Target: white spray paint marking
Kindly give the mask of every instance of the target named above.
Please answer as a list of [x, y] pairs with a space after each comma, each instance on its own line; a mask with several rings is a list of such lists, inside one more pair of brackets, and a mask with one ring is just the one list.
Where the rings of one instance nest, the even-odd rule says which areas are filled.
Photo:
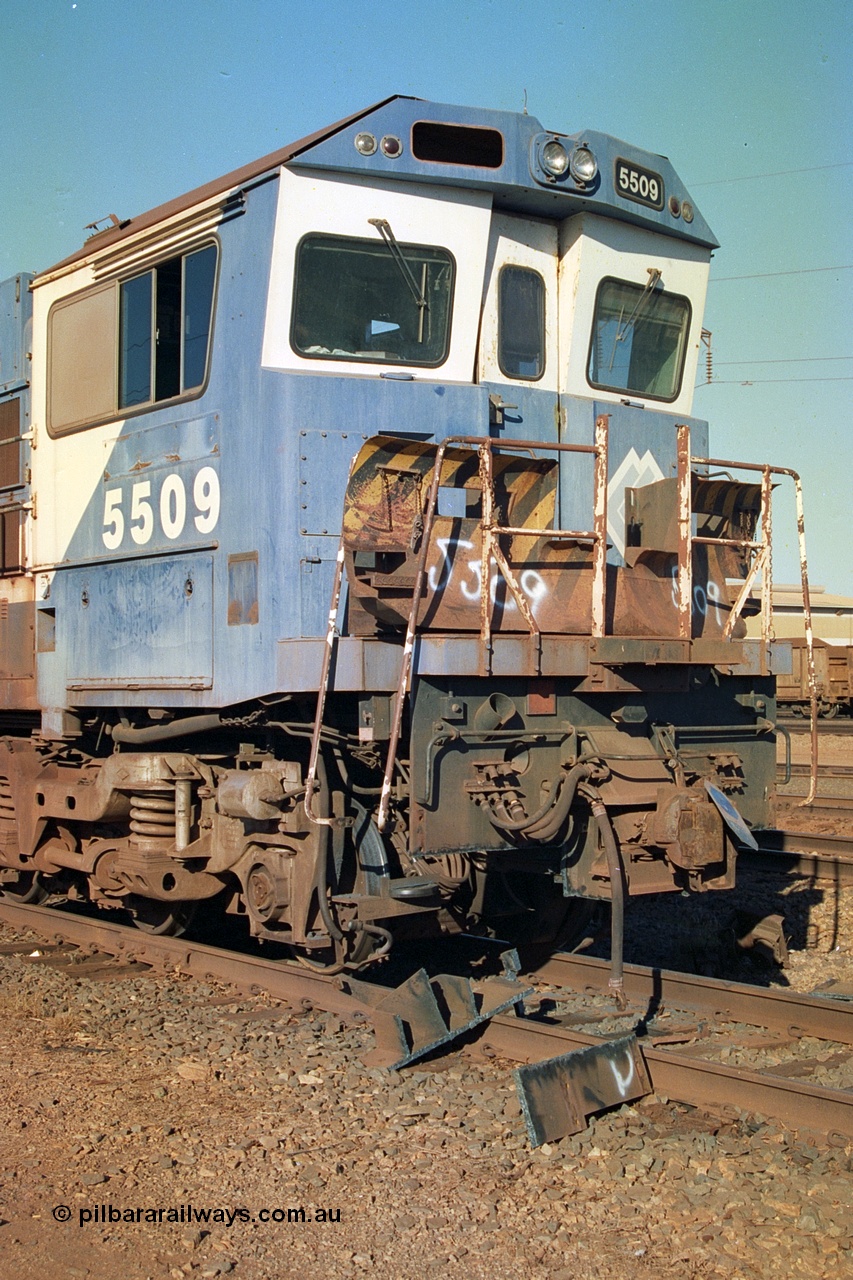
[[[428, 574], [429, 587], [433, 593], [441, 593], [448, 587], [460, 562], [455, 558], [457, 550], [474, 550], [474, 545], [470, 540], [451, 538], [437, 538], [436, 542], [440, 550], [442, 559], [439, 567], [431, 564]], [[472, 603], [479, 602], [482, 588], [482, 567], [479, 559], [471, 559], [461, 563], [466, 575], [459, 584], [460, 595]], [[519, 582], [521, 589], [530, 601], [533, 609], [548, 595], [548, 586], [537, 570], [527, 569], [520, 574]], [[503, 581], [503, 575], [498, 571], [496, 563], [492, 558], [489, 591], [491, 602], [496, 602], [499, 583]], [[517, 603], [509, 592], [502, 606], [506, 610], [517, 610]]]
[[[705, 588], [700, 584], [696, 584], [693, 589], [693, 608], [702, 618], [706, 617], [712, 607], [716, 612], [717, 620], [722, 626], [728, 615], [722, 605], [721, 587], [712, 579]], [[672, 581], [671, 597], [673, 605], [677, 608], [679, 603], [678, 584], [678, 567], [674, 565], [671, 571]]]
[[634, 1079], [635, 1071], [633, 1059], [629, 1053], [627, 1056], [627, 1071], [623, 1074], [620, 1070], [618, 1064], [611, 1058], [610, 1063], [615, 1082], [620, 1095], [624, 1098], [628, 1093], [628, 1091]]

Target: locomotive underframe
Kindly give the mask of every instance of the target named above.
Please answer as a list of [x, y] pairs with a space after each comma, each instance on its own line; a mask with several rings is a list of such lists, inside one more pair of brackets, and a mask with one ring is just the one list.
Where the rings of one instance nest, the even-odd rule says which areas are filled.
[[[624, 895], [732, 887], [737, 849], [723, 815], [728, 801], [748, 824], [767, 825], [775, 770], [774, 686], [766, 643], [750, 654], [742, 643], [745, 588], [735, 601], [716, 583], [749, 582], [769, 552], [754, 532], [770, 507], [770, 468], [759, 485], [707, 479], [692, 470], [688, 431], [679, 427], [678, 477], [630, 490], [626, 564], [607, 564], [606, 497], [608, 418], [598, 418], [594, 447], [463, 440], [451, 447], [376, 437], [364, 444], [351, 473], [322, 671], [309, 673], [304, 690], [181, 718], [174, 710], [64, 708], [60, 737], [5, 738], [0, 744], [0, 884], [27, 897], [49, 892], [107, 907], [126, 907], [142, 927], [172, 931], [183, 926], [191, 905], [211, 899], [247, 919], [252, 935], [287, 945], [308, 962], [340, 969], [386, 953], [395, 938], [474, 928], [519, 941], [560, 941], [585, 914], [584, 902], [611, 901], [619, 918]], [[591, 530], [554, 530], [557, 464], [536, 449], [595, 458], [594, 522]], [[441, 489], [464, 491], [465, 514], [439, 515]], [[336, 640], [344, 564], [350, 584], [346, 639]], [[349, 684], [343, 645], [364, 645], [364, 667]], [[378, 688], [364, 678], [370, 665], [388, 668]], [[476, 593], [458, 575], [480, 568]]]
[[553, 941], [578, 914], [578, 901], [611, 900], [614, 873], [592, 814], [595, 800], [605, 805], [621, 852], [620, 877], [628, 894], [726, 888], [735, 882], [735, 845], [704, 784], [711, 781], [754, 826], [766, 823], [775, 767], [772, 680], [722, 675], [714, 667], [672, 667], [633, 671], [633, 693], [589, 694], [583, 681], [534, 678], [417, 679], [406, 717], [387, 830], [381, 836], [375, 820], [393, 699], [389, 693], [334, 695], [327, 706], [319, 806], [326, 825], [310, 822], [303, 807], [311, 704], [294, 698], [274, 702], [184, 720], [138, 716], [136, 725], [92, 718], [67, 742], [5, 737], [0, 744], [0, 881], [6, 891], [28, 897], [47, 892], [108, 907], [127, 907], [143, 927], [170, 930], [181, 924], [191, 904], [212, 899], [248, 920], [251, 934], [295, 947], [305, 956], [345, 955], [352, 963], [389, 948], [392, 939], [474, 928], [521, 940]]

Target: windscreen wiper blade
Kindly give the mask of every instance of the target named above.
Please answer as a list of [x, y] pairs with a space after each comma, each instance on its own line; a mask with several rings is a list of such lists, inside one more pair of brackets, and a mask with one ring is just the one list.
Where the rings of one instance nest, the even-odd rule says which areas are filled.
[[648, 268], [649, 279], [636, 303], [634, 309], [624, 322], [621, 315], [617, 326], [617, 330], [614, 339], [610, 362], [610, 369], [612, 369], [618, 343], [625, 340], [626, 336], [637, 320], [649, 299], [662, 278], [662, 272], [656, 268]]
[[[424, 317], [425, 312], [428, 308], [428, 303], [423, 290], [423, 285], [419, 285], [387, 220], [382, 218], [371, 218], [367, 221], [376, 228], [386, 245], [407, 285], [420, 312], [418, 341], [423, 342]], [[424, 273], [427, 265], [424, 264]]]

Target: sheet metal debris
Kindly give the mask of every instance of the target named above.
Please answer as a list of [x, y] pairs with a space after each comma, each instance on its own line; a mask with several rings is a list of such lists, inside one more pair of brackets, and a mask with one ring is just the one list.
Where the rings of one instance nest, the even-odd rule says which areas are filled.
[[636, 1036], [630, 1036], [581, 1049], [550, 1059], [520, 1067], [513, 1072], [531, 1144], [535, 1147], [580, 1131], [586, 1127], [587, 1115], [639, 1098], [652, 1091], [651, 1081]]
[[784, 929], [785, 921], [782, 915], [774, 913], [762, 917], [739, 911], [736, 922], [736, 940], [739, 947], [746, 950], [753, 950], [765, 959], [774, 962], [783, 968], [787, 966], [789, 955]]
[[532, 988], [524, 988], [513, 976], [488, 978], [474, 987], [469, 979], [456, 975], [442, 974], [431, 977], [421, 968], [396, 989], [391, 990], [348, 977], [346, 983], [353, 996], [377, 1013], [375, 1020], [376, 1046], [369, 1057], [370, 1064], [400, 1069], [522, 1001], [532, 994]]

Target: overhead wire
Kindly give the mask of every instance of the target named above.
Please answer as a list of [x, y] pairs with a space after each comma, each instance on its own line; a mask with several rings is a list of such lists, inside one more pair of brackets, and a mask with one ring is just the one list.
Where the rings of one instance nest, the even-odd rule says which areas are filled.
[[815, 357], [798, 357], [744, 360], [734, 361], [714, 361], [719, 366], [727, 366], [749, 364], [783, 364], [834, 361], [843, 361], [853, 359], [853, 355], [849, 356]]
[[697, 387], [712, 385], [752, 385], [758, 383], [819, 383], [845, 381], [853, 380], [853, 376], [848, 377], [828, 378], [775, 378], [721, 379], [713, 378], [710, 383], [706, 382], [698, 383]]
[[787, 276], [848, 270], [853, 268], [853, 264], [840, 264], [842, 265], [823, 267], [799, 269], [771, 272], [747, 274], [724, 277], [713, 277], [709, 278], [709, 284], [730, 281]]
[[[734, 176], [730, 178], [691, 183], [691, 189], [738, 182], [791, 176], [853, 167], [853, 160], [818, 166], [760, 174]], [[709, 284], [756, 279], [765, 279], [843, 271], [851, 269], [853, 264], [840, 264], [833, 266], [783, 270], [774, 272], [750, 273], [725, 277], [713, 276], [709, 279]], [[834, 377], [810, 377], [739, 379], [708, 378], [705, 382], [697, 383], [696, 388], [711, 385], [751, 385], [755, 383], [775, 383], [832, 382], [853, 380], [850, 376]], [[793, 364], [847, 360], [853, 357], [838, 356], [834, 357], [812, 357], [760, 360], [722, 361], [716, 362], [717, 367], [769, 364]]]
[[849, 162], [843, 162], [784, 171], [777, 171], [766, 174], [746, 175], [736, 176], [724, 179], [712, 180], [688, 184], [691, 189], [716, 185], [724, 185], [738, 182], [756, 180], [782, 176], [794, 176], [806, 173], [812, 174], [818, 172], [853, 166], [853, 161]]

